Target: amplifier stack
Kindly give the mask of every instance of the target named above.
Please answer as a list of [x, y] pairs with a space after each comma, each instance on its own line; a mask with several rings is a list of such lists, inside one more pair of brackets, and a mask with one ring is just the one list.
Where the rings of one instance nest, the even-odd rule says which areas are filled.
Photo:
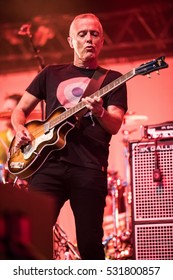
[[[133, 241], [134, 259], [141, 260], [147, 260], [151, 259], [156, 260], [173, 260], [173, 139], [172, 134], [168, 136], [168, 127], [169, 129], [169, 133], [173, 133], [173, 122], [165, 123], [160, 130], [160, 125], [149, 127], [145, 127], [146, 136], [145, 139], [141, 141], [133, 141], [129, 142], [130, 167], [131, 171], [132, 206], [132, 215]], [[151, 137], [146, 137], [149, 133]], [[159, 134], [162, 130], [162, 136]]]

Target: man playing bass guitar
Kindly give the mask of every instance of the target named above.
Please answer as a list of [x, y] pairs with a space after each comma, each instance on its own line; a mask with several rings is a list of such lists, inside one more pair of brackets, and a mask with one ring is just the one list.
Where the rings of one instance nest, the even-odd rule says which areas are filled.
[[[68, 40], [70, 48], [74, 50], [74, 58], [73, 63], [57, 65], [48, 65], [38, 74], [27, 88], [20, 101], [13, 112], [11, 120], [16, 133], [13, 144], [14, 153], [23, 155], [15, 162], [10, 162], [11, 169], [18, 169], [17, 175], [28, 179], [29, 191], [35, 191], [45, 193], [55, 198], [57, 208], [55, 222], [64, 203], [69, 199], [75, 220], [77, 244], [81, 259], [90, 260], [104, 260], [105, 256], [102, 242], [103, 234], [102, 222], [107, 192], [107, 171], [110, 139], [112, 135], [116, 134], [120, 128], [127, 109], [127, 97], [126, 84], [124, 83], [119, 87], [110, 91], [103, 98], [97, 95], [81, 98], [96, 69], [102, 69], [98, 63], [98, 57], [103, 46], [104, 38], [102, 26], [96, 15], [87, 13], [76, 16], [70, 26]], [[31, 112], [42, 99], [46, 103], [46, 121], [36, 121], [29, 125], [25, 125], [26, 119]], [[109, 70], [100, 88], [110, 83], [122, 75], [118, 71]], [[85, 114], [81, 116], [77, 114], [85, 107]], [[28, 168], [23, 167], [29, 162]], [[78, 113], [79, 102], [81, 106]]]

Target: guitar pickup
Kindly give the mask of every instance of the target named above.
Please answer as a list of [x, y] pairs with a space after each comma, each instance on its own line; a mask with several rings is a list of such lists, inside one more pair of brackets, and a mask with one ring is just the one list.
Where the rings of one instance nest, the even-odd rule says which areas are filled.
[[49, 122], [46, 122], [44, 125], [44, 132], [45, 134], [49, 132], [50, 130], [50, 126]]

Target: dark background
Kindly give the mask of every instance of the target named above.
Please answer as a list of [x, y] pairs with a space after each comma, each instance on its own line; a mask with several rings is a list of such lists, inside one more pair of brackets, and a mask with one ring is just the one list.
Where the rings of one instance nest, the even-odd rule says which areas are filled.
[[161, 3], [172, 2], [168, 0], [134, 0], [130, 1], [124, 0], [108, 0], [104, 1], [96, 0], [27, 0], [29, 1], [21, 0], [1, 0], [0, 7], [0, 22], [5, 23], [23, 21], [27, 21], [36, 16], [41, 14], [42, 15], [53, 14], [51, 13], [64, 14], [68, 13], [70, 14], [74, 14], [86, 12], [102, 13], [115, 12], [121, 10], [126, 10], [139, 7], [152, 3], [152, 4], [156, 3], [158, 5]]
[[[19, 0], [1, 0], [0, 5], [0, 73], [22, 71], [34, 68], [37, 63], [35, 59], [35, 51], [44, 59], [43, 64], [54, 63], [64, 63], [72, 60], [72, 52], [68, 45], [67, 40], [69, 26], [74, 16], [80, 13], [91, 12], [97, 14], [102, 23], [105, 33], [105, 44], [100, 58], [101, 62], [108, 59], [113, 59], [117, 62], [122, 61], [134, 61], [137, 59], [150, 59], [154, 57], [163, 55], [168, 56], [173, 56], [173, 16], [173, 4], [171, 0], [138, 0], [130, 1], [122, 0], [118, 1], [108, 0], [104, 1], [84, 0], [31, 0], [27, 1]], [[31, 38], [27, 36], [22, 36], [17, 33], [24, 24], [31, 24], [30, 30]]]

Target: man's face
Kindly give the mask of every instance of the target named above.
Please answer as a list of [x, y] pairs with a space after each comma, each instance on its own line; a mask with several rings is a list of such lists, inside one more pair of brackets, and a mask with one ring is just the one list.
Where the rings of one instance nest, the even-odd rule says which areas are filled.
[[77, 56], [80, 60], [84, 61], [96, 59], [98, 56], [103, 45], [104, 40], [101, 27], [98, 21], [95, 20], [91, 18], [85, 18], [83, 19], [79, 19], [75, 22], [74, 23], [71, 29], [70, 36], [68, 39], [70, 46], [75, 49], [74, 50], [75, 56]]

